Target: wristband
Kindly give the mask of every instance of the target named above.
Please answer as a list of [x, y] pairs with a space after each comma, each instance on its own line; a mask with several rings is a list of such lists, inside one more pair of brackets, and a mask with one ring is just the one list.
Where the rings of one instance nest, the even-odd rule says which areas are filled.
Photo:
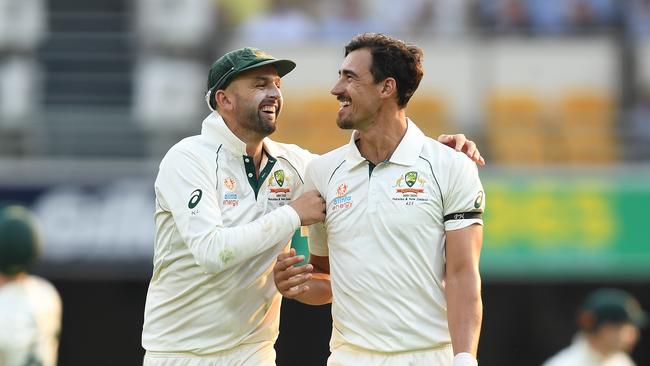
[[478, 366], [478, 363], [475, 357], [469, 353], [465, 352], [461, 352], [461, 353], [456, 354], [453, 360], [453, 366]]

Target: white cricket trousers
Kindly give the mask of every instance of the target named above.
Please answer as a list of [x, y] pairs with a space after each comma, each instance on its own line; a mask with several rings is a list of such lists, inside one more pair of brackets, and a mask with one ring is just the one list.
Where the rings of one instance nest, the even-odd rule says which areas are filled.
[[446, 346], [439, 348], [415, 351], [390, 353], [370, 351], [349, 345], [342, 345], [333, 349], [326, 366], [452, 366], [453, 362], [453, 351], [451, 345]]
[[245, 344], [232, 349], [220, 352], [207, 356], [199, 356], [183, 353], [173, 353], [151, 352], [147, 351], [144, 358], [143, 366], [275, 366], [275, 360], [276, 356], [273, 342], [261, 342], [263, 343]]

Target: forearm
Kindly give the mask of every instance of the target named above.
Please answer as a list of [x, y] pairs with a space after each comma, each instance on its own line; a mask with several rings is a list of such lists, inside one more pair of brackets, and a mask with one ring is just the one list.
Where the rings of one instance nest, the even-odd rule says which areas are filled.
[[476, 356], [479, 340], [482, 317], [482, 304], [480, 291], [481, 283], [480, 276], [477, 270], [463, 272], [452, 276], [447, 275], [446, 289], [446, 293], [448, 312], [448, 322], [454, 353], [466, 352]]
[[311, 305], [320, 305], [327, 304], [332, 302], [332, 292], [331, 288], [330, 275], [325, 273], [313, 273], [312, 278], [304, 284], [309, 287], [309, 290], [296, 297], [295, 299], [303, 303]]
[[[274, 211], [252, 222], [242, 225], [231, 227], [218, 227], [208, 228], [202, 233], [194, 233], [189, 237], [184, 238], [197, 263], [207, 271], [213, 273], [220, 272], [258, 255], [271, 247], [284, 240], [288, 240], [292, 234], [300, 224], [300, 219], [292, 208], [285, 206]], [[188, 234], [193, 230], [183, 230]]]

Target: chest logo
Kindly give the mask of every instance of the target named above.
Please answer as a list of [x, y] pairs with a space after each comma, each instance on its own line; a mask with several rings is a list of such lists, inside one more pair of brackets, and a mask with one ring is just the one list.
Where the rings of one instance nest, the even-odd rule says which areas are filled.
[[330, 205], [330, 211], [335, 212], [344, 209], [350, 209], [353, 205], [352, 197], [348, 193], [348, 187], [347, 183], [343, 183], [338, 186], [336, 192], [336, 197], [332, 201]]
[[230, 177], [226, 177], [224, 180], [224, 186], [230, 191], [234, 191], [236, 186], [236, 183], [234, 179]]
[[400, 202], [407, 206], [413, 206], [418, 202], [423, 202], [428, 200], [428, 196], [425, 192], [425, 185], [427, 181], [419, 175], [418, 171], [408, 171], [397, 179], [394, 186], [395, 190], [391, 197], [393, 201]]
[[414, 171], [410, 171], [399, 177], [396, 181], [394, 188], [396, 188], [396, 193], [413, 193], [417, 194], [420, 193], [424, 193], [424, 185], [426, 184], [426, 180], [424, 178], [418, 177], [418, 173]]
[[224, 194], [223, 205], [227, 206], [231, 206], [233, 207], [238, 206], [239, 202], [238, 195], [234, 191], [236, 188], [236, 181], [230, 177], [226, 177], [223, 182], [225, 187], [228, 190]]
[[284, 170], [278, 170], [273, 173], [273, 175], [269, 177], [268, 181], [269, 189], [271, 193], [287, 193], [291, 192], [289, 185], [291, 181], [291, 177], [285, 174]]
[[282, 187], [284, 183], [284, 177], [285, 179], [284, 171], [282, 170], [278, 170], [274, 172], [274, 176], [275, 180], [278, 185], [278, 186]]
[[337, 187], [337, 197], [341, 197], [345, 195], [347, 192], [347, 185], [345, 182]]

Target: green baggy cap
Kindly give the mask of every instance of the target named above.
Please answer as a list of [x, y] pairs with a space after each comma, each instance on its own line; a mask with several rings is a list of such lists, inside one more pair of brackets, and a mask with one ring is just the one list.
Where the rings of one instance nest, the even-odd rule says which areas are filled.
[[210, 68], [207, 85], [208, 89], [206, 96], [206, 100], [211, 109], [215, 110], [214, 97], [214, 93], [218, 90], [225, 89], [235, 77], [245, 71], [267, 65], [273, 65], [276, 69], [280, 77], [282, 77], [294, 69], [296, 65], [294, 61], [283, 59], [277, 59], [261, 50], [249, 47], [245, 47], [227, 53], [214, 62]]

